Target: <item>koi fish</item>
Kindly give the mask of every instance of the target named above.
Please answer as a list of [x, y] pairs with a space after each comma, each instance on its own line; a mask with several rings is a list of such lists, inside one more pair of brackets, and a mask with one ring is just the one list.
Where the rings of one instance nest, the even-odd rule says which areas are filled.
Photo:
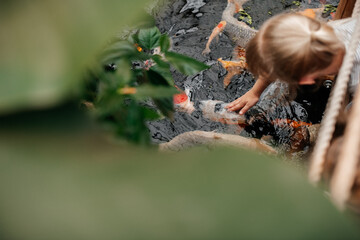
[[191, 102], [189, 96], [188, 97], [189, 91], [190, 90], [185, 89], [185, 91], [183, 91], [179, 88], [176, 85], [175, 87], [182, 93], [176, 94], [173, 96], [173, 100], [174, 106], [177, 111], [184, 112], [191, 114], [195, 109], [193, 102]]
[[305, 126], [308, 127], [314, 125], [311, 123], [309, 123], [301, 121], [297, 121], [289, 119], [277, 119], [275, 120], [270, 123], [279, 125], [284, 124], [288, 125], [293, 128], [297, 128]]
[[211, 52], [210, 47], [211, 42], [212, 42], [215, 37], [218, 38], [218, 35], [225, 29], [227, 22], [225, 21], [221, 21], [213, 30], [209, 38], [205, 48], [202, 53], [204, 55], [209, 54]]
[[[204, 101], [200, 101], [199, 107], [202, 112], [204, 117], [214, 121], [220, 122], [226, 124], [235, 124], [239, 125], [243, 127], [251, 125], [248, 121], [245, 116], [238, 114], [234, 112], [230, 112], [224, 107], [228, 104], [222, 101], [210, 100], [206, 100]], [[303, 121], [297, 121], [289, 119], [276, 119], [270, 122], [273, 125], [288, 125], [293, 128], [297, 128], [305, 126], [305, 127], [309, 127], [313, 125], [312, 123], [308, 123]]]
[[221, 101], [211, 100], [204, 100], [206, 101], [201, 101], [199, 107], [203, 113], [203, 117], [210, 119], [210, 120], [220, 122], [224, 124], [233, 124], [242, 126], [247, 125], [245, 116], [238, 114], [234, 112], [230, 112], [224, 107], [228, 104], [226, 103]]
[[222, 65], [228, 72], [226, 76], [223, 81], [224, 87], [225, 88], [230, 84], [231, 80], [234, 76], [239, 74], [243, 72], [246, 68], [247, 70], [247, 64], [244, 56], [237, 61], [225, 61], [220, 58], [218, 60]]
[[218, 60], [227, 71], [229, 71], [231, 69], [236, 68], [240, 70], [241, 69], [245, 69], [247, 68], [247, 64], [245, 60], [233, 61], [226, 61], [221, 59], [223, 58], [219, 58]]
[[223, 12], [221, 21], [212, 31], [205, 48], [202, 54], [205, 55], [210, 53], [210, 45], [214, 38], [218, 36], [221, 32], [223, 32], [225, 28], [228, 24], [227, 32], [232, 36], [230, 37], [240, 40], [240, 42], [247, 42], [249, 39], [242, 40], [242, 38], [250, 38], [254, 35], [256, 31], [251, 28], [244, 23], [237, 20], [233, 15], [244, 9], [242, 6], [248, 0], [228, 0], [227, 6]]

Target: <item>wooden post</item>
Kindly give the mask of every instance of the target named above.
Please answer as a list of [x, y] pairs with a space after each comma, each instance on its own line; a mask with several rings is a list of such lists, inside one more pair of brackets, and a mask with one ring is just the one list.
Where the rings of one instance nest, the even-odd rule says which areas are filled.
[[356, 0], [340, 0], [340, 2], [337, 8], [337, 10], [335, 14], [335, 20], [341, 19], [349, 17], [351, 17]]

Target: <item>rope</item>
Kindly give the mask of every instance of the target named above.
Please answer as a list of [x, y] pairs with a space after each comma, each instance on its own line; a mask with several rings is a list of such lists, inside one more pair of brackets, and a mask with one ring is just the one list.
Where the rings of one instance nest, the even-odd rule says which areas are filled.
[[[311, 158], [311, 162], [309, 174], [309, 178], [311, 182], [316, 183], [320, 180], [320, 177], [323, 170], [323, 166], [325, 161], [325, 155], [330, 145], [331, 138], [334, 132], [336, 120], [339, 114], [343, 101], [345, 97], [350, 76], [354, 63], [354, 58], [356, 50], [357, 49], [360, 37], [360, 23], [359, 19], [358, 19], [349, 47], [344, 58], [344, 61], [340, 70], [337, 81], [331, 94], [319, 132], [318, 140]], [[357, 1], [356, 6], [360, 13], [360, 1]]]
[[[344, 140], [341, 151], [340, 151], [338, 163], [334, 171], [334, 174], [330, 184], [330, 190], [332, 198], [335, 204], [342, 210], [344, 210], [346, 201], [348, 200], [351, 194], [351, 189], [355, 180], [356, 176], [358, 160], [359, 156], [360, 138], [360, 134], [352, 134], [355, 133], [360, 133], [360, 127], [359, 123], [360, 119], [360, 90], [357, 89], [355, 98], [353, 106], [350, 114], [349, 119], [344, 136]], [[358, 18], [358, 23], [360, 23], [360, 1], [356, 1], [355, 5], [353, 10], [352, 17]], [[358, 43], [359, 37], [360, 34], [356, 35], [354, 34], [360, 31], [358, 26], [357, 27], [352, 38], [352, 39]]]
[[347, 201], [351, 194], [351, 189], [354, 183], [356, 177], [360, 143], [360, 124], [359, 125], [360, 117], [360, 91], [358, 87], [356, 94], [353, 105], [345, 132], [343, 145], [339, 155], [338, 163], [335, 169], [333, 177], [331, 181], [330, 188], [331, 195], [334, 202], [341, 210], [344, 210], [346, 201]]

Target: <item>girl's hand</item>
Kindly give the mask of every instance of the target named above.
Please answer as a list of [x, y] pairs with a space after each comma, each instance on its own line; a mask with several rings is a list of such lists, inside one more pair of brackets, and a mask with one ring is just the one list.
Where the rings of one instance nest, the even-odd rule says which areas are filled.
[[254, 93], [251, 88], [250, 90], [241, 97], [230, 103], [225, 107], [228, 111], [235, 111], [240, 110], [239, 114], [242, 115], [244, 114], [252, 107], [258, 102], [259, 98], [258, 94]]

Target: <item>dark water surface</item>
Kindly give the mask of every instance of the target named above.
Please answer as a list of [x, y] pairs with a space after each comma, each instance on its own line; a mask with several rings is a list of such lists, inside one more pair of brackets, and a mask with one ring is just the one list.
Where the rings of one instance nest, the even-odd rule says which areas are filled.
[[[154, 143], [166, 142], [178, 135], [185, 132], [194, 130], [213, 131], [232, 134], [239, 134], [243, 136], [260, 138], [264, 135], [271, 135], [273, 139], [273, 144], [287, 151], [295, 129], [286, 124], [277, 121], [277, 119], [287, 119], [312, 123], [320, 123], [330, 90], [327, 86], [321, 86], [318, 90], [311, 86], [306, 86], [299, 89], [295, 101], [283, 101], [279, 104], [282, 93], [277, 86], [270, 86], [263, 95], [258, 104], [247, 113], [247, 119], [256, 116], [256, 121], [241, 132], [238, 126], [228, 125], [212, 121], [204, 117], [199, 108], [199, 102], [206, 100], [217, 100], [225, 102], [231, 102], [246, 93], [256, 81], [250, 73], [245, 71], [240, 75], [234, 77], [226, 90], [223, 86], [223, 79], [227, 72], [218, 62], [217, 59], [231, 60], [232, 53], [235, 46], [234, 42], [225, 34], [221, 35], [217, 43], [215, 39], [210, 47], [212, 53], [203, 57], [202, 52], [213, 29], [221, 20], [221, 15], [227, 4], [227, 0], [176, 0], [174, 1], [159, 1], [158, 6], [164, 6], [154, 8], [152, 12], [156, 19], [156, 23], [162, 33], [168, 33], [172, 40], [172, 50], [176, 52], [190, 56], [211, 66], [211, 68], [194, 76], [186, 77], [174, 71], [175, 84], [184, 90], [190, 90], [190, 100], [195, 103], [196, 110], [191, 114], [176, 112], [173, 123], [167, 119], [149, 122], [148, 126]], [[281, 12], [309, 8], [319, 7], [319, 1], [314, 1], [309, 5], [308, 0], [302, 1], [278, 0], [251, 0], [244, 4], [244, 8], [251, 17], [252, 21], [251, 27], [258, 29], [265, 20]], [[339, 0], [326, 2], [336, 6]]]

